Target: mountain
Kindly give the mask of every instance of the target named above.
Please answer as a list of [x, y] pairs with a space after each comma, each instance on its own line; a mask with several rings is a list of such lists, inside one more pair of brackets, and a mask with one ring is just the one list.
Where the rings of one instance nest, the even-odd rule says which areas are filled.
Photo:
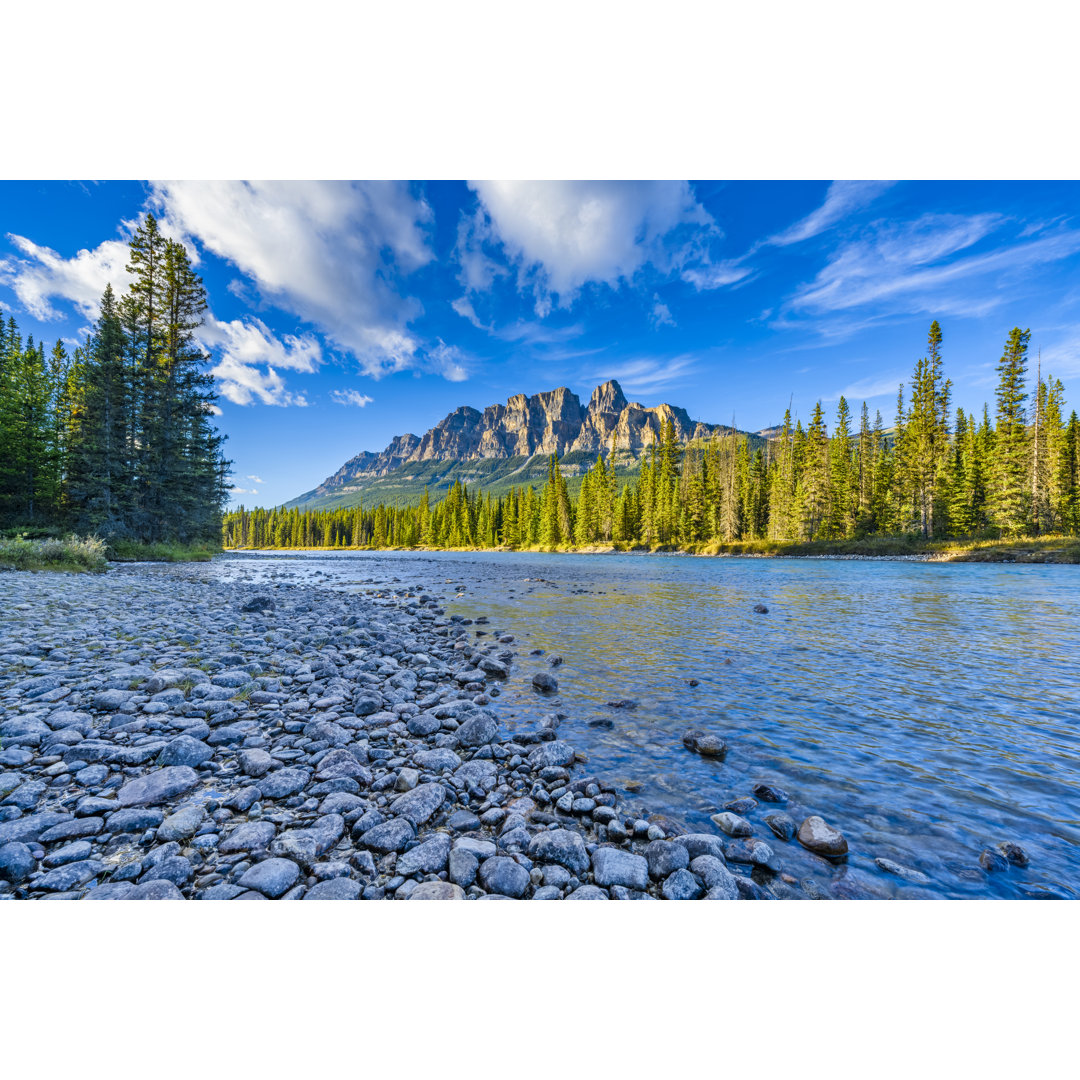
[[601, 452], [606, 459], [614, 443], [617, 464], [628, 471], [655, 438], [658, 442], [663, 424], [670, 419], [682, 443], [733, 429], [692, 420], [685, 410], [664, 403], [651, 408], [627, 400], [617, 381], [611, 380], [595, 388], [585, 408], [576, 394], [564, 387], [530, 396], [519, 394], [481, 411], [462, 405], [419, 438], [412, 434], [397, 435], [382, 452], [359, 452], [319, 486], [285, 505], [316, 510], [373, 501], [401, 504], [417, 500], [426, 485], [435, 499], [456, 480], [499, 494], [516, 485], [544, 482], [547, 456], [556, 454], [567, 477], [583, 473]]

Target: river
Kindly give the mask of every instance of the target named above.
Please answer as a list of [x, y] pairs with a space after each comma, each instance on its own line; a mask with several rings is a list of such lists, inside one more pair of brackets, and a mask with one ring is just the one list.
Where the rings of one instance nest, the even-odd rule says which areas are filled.
[[[821, 881], [845, 875], [872, 894], [902, 897], [1078, 897], [1080, 892], [1080, 573], [1075, 567], [820, 559], [702, 558], [672, 556], [422, 552], [271, 552], [221, 558], [197, 572], [233, 580], [303, 582], [349, 591], [427, 592], [444, 598], [446, 613], [467, 619], [469, 634], [512, 633], [518, 655], [496, 704], [510, 731], [554, 710], [567, 715], [559, 734], [588, 756], [587, 769], [617, 783], [631, 806], [667, 815], [698, 831], [718, 832], [709, 817], [763, 781], [786, 790], [793, 819], [818, 813], [847, 836], [851, 855], [839, 868], [771, 836], [761, 817], [778, 807], [763, 803], [746, 815], [796, 878]], [[989, 874], [979, 866], [980, 852], [1005, 840], [1020, 844], [1030, 857], [1030, 866]], [[680, 734], [691, 726], [722, 736], [729, 748], [724, 760], [700, 758], [684, 749]], [[542, 668], [558, 676], [558, 697], [542, 699], [530, 686], [531, 675]], [[913, 885], [878, 868], [876, 857], [925, 873], [930, 883]]]

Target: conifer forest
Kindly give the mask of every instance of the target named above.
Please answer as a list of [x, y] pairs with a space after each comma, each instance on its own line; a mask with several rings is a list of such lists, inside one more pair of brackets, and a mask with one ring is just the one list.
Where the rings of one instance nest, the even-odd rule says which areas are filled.
[[699, 549], [713, 543], [752, 540], [803, 542], [898, 536], [932, 539], [1075, 535], [1080, 531], [1080, 422], [1075, 411], [1064, 417], [1064, 385], [1029, 358], [1030, 330], [1011, 329], [997, 367], [996, 401], [977, 414], [951, 408], [952, 383], [944, 373], [941, 326], [931, 323], [924, 357], [917, 361], [909, 385], [899, 387], [895, 414], [889, 425], [863, 403], [856, 418], [844, 396], [839, 399], [831, 425], [819, 400], [806, 425], [787, 411], [780, 427], [755, 449], [748, 434], [727, 433], [706, 442], [679, 443], [669, 422], [641, 459], [636, 478], [619, 483], [613, 453], [598, 456], [573, 496], [554, 456], [549, 459], [547, 480], [539, 490], [527, 485], [498, 497], [455, 483], [441, 501], [432, 502], [426, 492], [418, 506], [361, 506], [322, 511], [240, 508], [224, 516], [223, 541], [226, 547], [283, 548], [336, 547], [543, 548], [602, 544]]
[[213, 423], [216, 397], [206, 355], [194, 337], [206, 307], [206, 292], [182, 244], [163, 236], [153, 215], [147, 215], [130, 238], [128, 270], [134, 281], [121, 296], [109, 284], [101, 299], [99, 317], [84, 342], [71, 349], [60, 339], [48, 349], [43, 341], [24, 340], [13, 317], [0, 327], [0, 529], [65, 530], [143, 543], [218, 541], [228, 488], [228, 464], [222, 454], [223, 439]]

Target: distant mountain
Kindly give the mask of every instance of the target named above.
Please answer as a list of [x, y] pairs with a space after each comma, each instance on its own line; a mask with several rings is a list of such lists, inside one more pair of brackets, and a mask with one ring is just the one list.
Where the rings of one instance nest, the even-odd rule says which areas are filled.
[[516, 485], [541, 482], [546, 475], [546, 456], [556, 454], [567, 477], [584, 472], [600, 452], [607, 459], [614, 438], [617, 465], [632, 468], [655, 438], [658, 442], [664, 422], [670, 419], [681, 442], [704, 438], [733, 429], [692, 420], [686, 410], [663, 404], [650, 408], [626, 400], [619, 383], [612, 379], [595, 389], [586, 408], [576, 394], [564, 387], [530, 396], [519, 394], [481, 411], [463, 405], [421, 437], [411, 434], [397, 435], [382, 452], [359, 452], [319, 486], [285, 505], [305, 509], [330, 508], [377, 500], [399, 505], [417, 500], [426, 485], [435, 499], [456, 480], [499, 494]]

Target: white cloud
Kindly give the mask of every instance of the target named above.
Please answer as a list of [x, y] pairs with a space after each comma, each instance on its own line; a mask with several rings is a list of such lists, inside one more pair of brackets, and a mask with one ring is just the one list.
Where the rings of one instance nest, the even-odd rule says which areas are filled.
[[263, 484], [264, 482], [261, 478], [255, 475], [249, 475], [245, 478], [257, 484]]
[[615, 365], [595, 369], [593, 373], [585, 378], [598, 383], [612, 379], [616, 379], [628, 395], [639, 394], [653, 394], [684, 381], [697, 370], [696, 357], [684, 355], [671, 358], [643, 358], [619, 363]]
[[654, 294], [651, 315], [651, 320], [654, 326], [658, 328], [664, 325], [676, 326], [676, 322], [672, 316], [669, 307], [661, 301], [658, 294]]
[[742, 263], [740, 259], [731, 259], [696, 267], [689, 267], [683, 271], [682, 277], [699, 291], [719, 288], [738, 283], [755, 273], [753, 268]]
[[766, 239], [763, 244], [786, 246], [800, 242], [818, 235], [843, 218], [867, 206], [893, 185], [893, 181], [834, 181], [829, 187], [823, 205], [785, 230]]
[[209, 314], [198, 333], [200, 341], [217, 356], [217, 362], [210, 372], [219, 380], [221, 395], [236, 404], [247, 405], [259, 401], [265, 404], [305, 406], [307, 402], [303, 395], [288, 391], [278, 369], [308, 373], [316, 371], [323, 359], [320, 343], [311, 335], [278, 337], [258, 319], [221, 321]]
[[72, 301], [85, 318], [96, 318], [101, 297], [110, 281], [118, 295], [125, 290], [132, 279], [124, 268], [129, 258], [128, 243], [122, 240], [106, 241], [93, 250], [80, 249], [74, 257], [65, 259], [55, 251], [16, 234], [8, 234], [8, 238], [26, 258], [0, 261], [0, 282], [12, 288], [24, 308], [39, 321], [62, 317], [49, 301], [55, 297]]
[[969, 216], [927, 214], [914, 221], [898, 223], [878, 222], [856, 239], [841, 246], [813, 281], [801, 287], [792, 300], [791, 308], [817, 313], [843, 311], [873, 303], [881, 310], [971, 315], [987, 313], [1001, 301], [1000, 282], [1018, 277], [1038, 266], [1065, 258], [1080, 250], [1080, 231], [1063, 229], [1022, 243], [1007, 243], [980, 254], [961, 256], [963, 252], [1001, 228], [1006, 220], [998, 214], [988, 213]]
[[490, 260], [479, 262], [485, 242], [499, 243], [517, 268], [519, 287], [533, 290], [537, 314], [545, 317], [555, 303], [567, 308], [587, 282], [618, 288], [650, 263], [666, 274], [707, 257], [707, 243], [721, 233], [686, 181], [480, 181], [469, 184], [478, 195], [485, 218], [471, 219], [464, 233], [459, 233], [459, 254], [463, 283], [473, 291], [483, 291], [491, 284]]
[[264, 299], [314, 325], [359, 360], [363, 372], [374, 377], [416, 366], [421, 344], [407, 327], [422, 311], [420, 302], [400, 292], [397, 279], [428, 263], [433, 256], [425, 230], [433, 216], [430, 207], [403, 183], [181, 181], [154, 183], [152, 203], [171, 227], [236, 266]]
[[234, 487], [229, 488], [229, 492], [233, 495], [242, 495], [246, 494], [257, 495], [259, 490], [255, 489], [247, 489], [240, 487]]
[[447, 345], [440, 339], [437, 346], [428, 351], [427, 367], [452, 382], [460, 382], [468, 379], [467, 360], [465, 355], [457, 346]]
[[354, 389], [336, 389], [331, 392], [331, 398], [337, 403], [343, 405], [355, 406], [362, 408], [373, 401], [372, 397], [365, 395]]
[[844, 389], [823, 397], [822, 402], [838, 401], [841, 396], [847, 399], [849, 403], [888, 397], [895, 399], [900, 386], [907, 383], [907, 375], [895, 375], [893, 376], [870, 376], [849, 385]]
[[223, 415], [223, 410], [219, 406], [215, 404], [208, 405], [208, 410], [212, 415], [219, 416]]

